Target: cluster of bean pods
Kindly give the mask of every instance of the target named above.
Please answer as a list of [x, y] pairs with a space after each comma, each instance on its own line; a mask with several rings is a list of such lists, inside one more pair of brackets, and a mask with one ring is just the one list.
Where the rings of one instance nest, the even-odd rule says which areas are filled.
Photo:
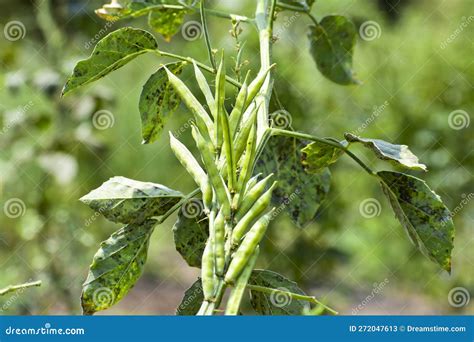
[[186, 146], [179, 141], [170, 133], [170, 144], [175, 155], [201, 189], [204, 207], [209, 220], [209, 236], [202, 258], [201, 278], [204, 300], [198, 314], [212, 315], [219, 306], [226, 288], [230, 286], [231, 292], [226, 307], [225, 314], [234, 315], [239, 313], [240, 304], [249, 278], [254, 267], [259, 251], [259, 245], [267, 229], [273, 210], [268, 211], [275, 182], [271, 186], [272, 174], [260, 180], [260, 175], [252, 176], [255, 164], [257, 147], [257, 107], [254, 100], [263, 84], [269, 70], [260, 71], [250, 83], [248, 73], [237, 95], [230, 115], [225, 106], [226, 91], [225, 87], [226, 79], [224, 59], [223, 54], [216, 75], [214, 93], [197, 65], [193, 62], [196, 80], [207, 102], [207, 110], [197, 99], [183, 82], [166, 68], [169, 80], [174, 88], [194, 117], [192, 132], [200, 157], [196, 159]]

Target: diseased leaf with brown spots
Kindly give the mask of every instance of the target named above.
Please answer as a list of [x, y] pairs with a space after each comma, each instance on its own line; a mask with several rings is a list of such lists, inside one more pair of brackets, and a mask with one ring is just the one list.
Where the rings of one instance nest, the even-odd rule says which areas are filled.
[[345, 133], [345, 137], [348, 142], [359, 142], [374, 152], [378, 159], [389, 161], [397, 166], [400, 166], [407, 169], [420, 170], [427, 171], [426, 165], [419, 163], [418, 159], [409, 149], [407, 145], [396, 145], [382, 140], [363, 138], [357, 136], [350, 133]]
[[148, 220], [139, 224], [129, 224], [111, 235], [106, 241], [102, 242], [100, 248], [94, 257], [90, 267], [88, 276], [83, 286], [81, 301], [84, 314], [89, 315], [109, 308], [121, 300], [130, 290], [135, 284], [141, 275], [147, 258], [149, 239], [156, 221], [152, 220]]
[[405, 228], [413, 244], [424, 254], [447, 271], [451, 272], [451, 252], [453, 248], [453, 243], [455, 230], [450, 211], [445, 206], [438, 195], [430, 189], [424, 181], [415, 177], [402, 173], [387, 171], [382, 171], [377, 173], [381, 180], [382, 187], [385, 194], [388, 198], [397, 218]]
[[153, 35], [146, 31], [133, 28], [127, 27], [115, 31], [109, 34], [99, 41], [93, 51], [90, 57], [77, 63], [72, 74], [68, 79], [63, 89], [62, 94], [64, 95], [76, 88], [100, 79], [109, 73], [123, 66], [138, 56], [149, 51], [157, 50], [157, 43]]
[[176, 311], [176, 315], [189, 316], [195, 315], [197, 314], [204, 299], [203, 291], [202, 288], [201, 279], [198, 279], [190, 288], [186, 290], [183, 298], [181, 302]]
[[[308, 302], [294, 299], [283, 293], [274, 292], [270, 294], [253, 290], [251, 292], [251, 304], [254, 310], [261, 315], [301, 315], [304, 309], [309, 306]], [[249, 282], [250, 285], [255, 285], [264, 287], [302, 295], [306, 295], [297, 285], [296, 283], [275, 272], [267, 270], [254, 270], [251, 275]]]
[[170, 189], [162, 185], [148, 182], [143, 182], [137, 181], [123, 177], [113, 177], [99, 187], [80, 199], [84, 203], [88, 205], [95, 211], [100, 213], [110, 221], [127, 224], [130, 223], [139, 223], [154, 216], [164, 215], [170, 208], [181, 200], [183, 196], [180, 192]]
[[354, 46], [356, 41], [357, 33], [355, 26], [350, 20], [343, 16], [339, 15], [330, 15], [323, 18], [319, 24], [310, 26], [310, 31], [308, 35], [310, 42], [310, 52], [320, 72], [327, 78], [336, 83], [344, 85], [355, 84], [360, 83], [355, 77], [352, 68], [352, 61]]
[[318, 142], [312, 142], [305, 147], [301, 150], [302, 154], [302, 163], [305, 168], [306, 172], [311, 173], [316, 173], [336, 162], [340, 156], [344, 154], [344, 150], [336, 148], [329, 145]]
[[257, 163], [256, 173], [262, 173], [266, 175], [274, 172], [275, 178], [278, 182], [273, 192], [272, 199], [273, 204], [277, 207], [277, 211], [283, 210], [287, 212], [295, 224], [299, 227], [304, 227], [313, 220], [321, 204], [329, 191], [330, 185], [330, 173], [328, 169], [324, 168], [318, 173], [312, 174], [308, 174], [301, 163], [302, 154], [301, 149], [306, 145], [302, 142], [294, 138], [281, 136], [272, 136], [266, 146]]
[[160, 9], [162, 10], [153, 11], [149, 13], [148, 22], [149, 26], [164, 37], [166, 41], [170, 41], [173, 36], [180, 31], [180, 28], [184, 20], [187, 11], [183, 9]]
[[[196, 213], [186, 210], [186, 205], [183, 205], [178, 214], [178, 218], [173, 228], [175, 245], [176, 249], [187, 263], [189, 266], [201, 268], [201, 259], [209, 233], [208, 222], [207, 217], [203, 210]], [[201, 201], [197, 202], [191, 202], [197, 208], [202, 208], [204, 207]]]
[[[142, 136], [144, 144], [153, 143], [158, 137], [170, 115], [176, 110], [179, 105], [181, 100], [174, 88], [170, 83], [166, 71], [162, 66], [151, 76], [143, 87], [140, 97], [139, 104], [139, 109], [141, 117], [142, 127]], [[185, 64], [180, 62], [166, 64], [166, 67], [176, 76], [180, 74]]]

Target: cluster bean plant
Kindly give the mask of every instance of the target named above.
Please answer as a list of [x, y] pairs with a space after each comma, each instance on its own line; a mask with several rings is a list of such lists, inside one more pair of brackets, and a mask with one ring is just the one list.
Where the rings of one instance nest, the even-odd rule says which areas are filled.
[[[255, 16], [251, 17], [207, 8], [205, 1], [150, 0], [146, 1], [112, 1], [96, 11], [100, 17], [112, 21], [148, 16], [149, 27], [169, 40], [177, 33], [188, 15], [199, 15], [203, 30], [203, 48], [207, 49], [209, 60], [206, 64], [191, 57], [162, 51], [152, 32], [127, 26], [114, 31], [98, 42], [90, 57], [77, 63], [63, 90], [63, 95], [99, 79], [145, 53], [157, 55], [157, 68], [142, 88], [138, 108], [141, 116], [143, 143], [150, 144], [156, 141], [173, 112], [182, 102], [192, 117], [192, 136], [196, 146], [187, 146], [170, 133], [170, 147], [198, 187], [186, 195], [163, 185], [115, 176], [80, 199], [108, 220], [125, 225], [103, 242], [93, 259], [82, 293], [83, 314], [91, 314], [108, 308], [120, 301], [140, 278], [146, 261], [150, 237], [175, 212], [179, 213], [174, 229], [176, 248], [190, 266], [201, 268], [201, 275], [186, 293], [176, 312], [182, 315], [242, 314], [250, 307], [258, 314], [337, 314], [335, 310], [300, 289], [296, 283], [275, 272], [255, 268], [261, 243], [272, 220], [277, 218], [276, 208], [286, 201], [286, 209], [297, 227], [315, 218], [315, 211], [329, 190], [330, 174], [328, 168], [344, 155], [353, 160], [368, 177], [379, 183], [398, 220], [417, 249], [450, 273], [454, 231], [451, 215], [439, 197], [422, 179], [402, 171], [424, 172], [428, 170], [406, 146], [347, 133], [337, 137], [320, 137], [282, 127], [284, 104], [275, 112], [270, 112], [270, 101], [274, 96], [273, 81], [279, 66], [272, 63], [273, 25], [283, 11], [299, 12], [310, 24], [308, 31], [309, 51], [319, 71], [329, 80], [342, 85], [359, 85], [351, 65], [357, 32], [353, 23], [343, 15], [331, 15], [320, 18], [313, 16], [312, 0], [255, 0]], [[232, 35], [239, 40], [237, 54], [231, 58], [212, 46], [212, 34], [207, 25], [207, 16], [215, 16], [229, 21]], [[243, 24], [255, 28], [259, 39], [260, 66], [258, 70], [246, 70], [246, 64], [242, 62], [243, 40], [240, 28]], [[392, 164], [398, 170], [374, 170], [360, 159], [350, 148], [357, 143], [380, 159]], [[191, 68], [202, 95], [194, 94], [179, 77], [185, 68]], [[276, 295], [291, 299], [285, 307], [274, 305]], [[203, 208], [198, 215], [188, 215], [191, 204]], [[234, 65], [228, 68], [230, 59]]]

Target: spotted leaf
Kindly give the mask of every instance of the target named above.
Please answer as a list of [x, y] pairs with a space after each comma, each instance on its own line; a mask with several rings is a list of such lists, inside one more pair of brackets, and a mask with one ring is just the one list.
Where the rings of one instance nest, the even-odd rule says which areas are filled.
[[396, 145], [382, 140], [362, 138], [346, 132], [345, 137], [348, 142], [359, 142], [374, 152], [378, 159], [389, 161], [396, 165], [408, 169], [428, 171], [425, 165], [420, 163], [418, 159], [409, 149], [407, 145]]
[[[141, 117], [142, 127], [142, 132], [143, 144], [153, 143], [158, 137], [170, 115], [176, 110], [180, 103], [180, 98], [176, 93], [175, 89], [170, 83], [166, 71], [162, 66], [150, 77], [143, 87], [140, 97], [139, 104], [139, 109]], [[168, 63], [166, 66], [174, 75], [179, 75], [184, 67], [184, 62]]]
[[189, 266], [196, 267], [201, 267], [201, 260], [205, 245], [209, 235], [208, 222], [207, 217], [203, 210], [204, 206], [200, 200], [193, 199], [186, 203], [182, 206], [178, 213], [178, 218], [173, 228], [175, 245], [176, 249], [188, 264]]
[[123, 177], [113, 177], [99, 187], [80, 199], [84, 203], [88, 205], [95, 211], [100, 213], [109, 220], [113, 222], [118, 222], [126, 224], [131, 223], [138, 223], [142, 222], [146, 219], [164, 214], [174, 205], [182, 199], [183, 195], [179, 192], [168, 188], [162, 185], [153, 183], [137, 181]]
[[166, 41], [170, 41], [175, 34], [180, 31], [180, 28], [183, 23], [187, 11], [183, 9], [160, 9], [162, 10], [153, 11], [149, 13], [148, 22], [149, 26], [164, 37]]
[[201, 279], [198, 279], [190, 288], [186, 290], [183, 298], [181, 302], [176, 311], [176, 315], [187, 316], [191, 316], [197, 314], [204, 299], [203, 291], [202, 288]]
[[308, 35], [310, 42], [310, 52], [320, 72], [327, 78], [336, 83], [344, 85], [360, 83], [356, 79], [352, 67], [353, 52], [357, 34], [355, 26], [350, 20], [343, 16], [339, 15], [331, 15], [323, 18], [319, 24], [310, 26], [310, 31]]
[[94, 257], [86, 280], [83, 286], [81, 301], [84, 314], [89, 315], [109, 308], [121, 300], [130, 290], [135, 284], [143, 272], [143, 268], [146, 261], [150, 236], [152, 232], [155, 221], [148, 220], [139, 224], [129, 224], [111, 235], [106, 241], [102, 242], [100, 248]]
[[127, 27], [115, 31], [109, 34], [99, 41], [93, 51], [90, 57], [77, 63], [72, 74], [68, 79], [63, 89], [62, 94], [64, 95], [76, 88], [100, 79], [111, 72], [120, 68], [138, 56], [149, 51], [157, 50], [157, 43], [153, 35], [148, 32], [143, 30]]
[[415, 177], [401, 173], [388, 171], [382, 171], [377, 173], [381, 180], [382, 187], [385, 194], [388, 198], [397, 218], [406, 230], [410, 239], [416, 247], [424, 254], [447, 271], [451, 272], [451, 252], [453, 248], [453, 243], [455, 230], [450, 212], [443, 203], [441, 199], [436, 193], [432, 191], [424, 181]]
[[[284, 293], [278, 292], [268, 293], [255, 290], [251, 290], [251, 305], [256, 312], [262, 315], [301, 315], [304, 309], [310, 305], [307, 302], [294, 299], [289, 295]], [[305, 295], [305, 293], [298, 287], [296, 283], [275, 272], [267, 270], [254, 270], [249, 280], [249, 284], [296, 294]]]
[[320, 172], [313, 174], [308, 174], [301, 163], [302, 154], [301, 149], [305, 147], [304, 143], [294, 138], [279, 136], [272, 136], [257, 163], [256, 173], [262, 173], [266, 175], [273, 173], [278, 181], [277, 185], [273, 192], [272, 200], [273, 204], [282, 210], [286, 211], [295, 224], [300, 227], [304, 227], [313, 220], [321, 204], [329, 191], [330, 185], [330, 173], [327, 168], [323, 168]]
[[336, 162], [339, 158], [344, 152], [343, 150], [333, 147], [329, 145], [318, 142], [312, 142], [306, 146], [301, 150], [302, 154], [302, 163], [308, 173], [316, 173]]

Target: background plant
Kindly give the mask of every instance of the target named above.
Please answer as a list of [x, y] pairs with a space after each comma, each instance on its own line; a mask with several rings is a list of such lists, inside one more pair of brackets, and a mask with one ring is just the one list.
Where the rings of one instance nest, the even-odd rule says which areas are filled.
[[[218, 69], [207, 28], [205, 4], [201, 1], [199, 9], [211, 66], [207, 66], [190, 58], [159, 50], [155, 38], [145, 31], [124, 28], [109, 35], [99, 42], [90, 58], [78, 63], [63, 90], [63, 94], [100, 78], [141, 54], [149, 52], [193, 63], [197, 81], [206, 100], [207, 111], [178, 77], [184, 65], [182, 62], [160, 67], [143, 88], [140, 103], [144, 142], [152, 142], [163, 126], [164, 118], [174, 110], [181, 99], [194, 116], [192, 133], [203, 163], [203, 169], [187, 148], [171, 135], [172, 150], [200, 187], [204, 216], [200, 219], [209, 227], [196, 232], [187, 231], [188, 251], [202, 250], [200, 286], [194, 286], [202, 295], [202, 299], [189, 293], [200, 306], [198, 314], [213, 314], [219, 310], [226, 287], [233, 287], [226, 306], [226, 314], [238, 314], [245, 289], [251, 290], [253, 308], [262, 314], [274, 314], [272, 306], [265, 306], [265, 294], [281, 293], [294, 299], [316, 304], [316, 312], [333, 311], [312, 297], [281, 289], [287, 280], [277, 274], [274, 284], [266, 278], [276, 277], [264, 269], [258, 276], [251, 277], [259, 250], [258, 246], [274, 213], [274, 209], [265, 214], [271, 199], [277, 204], [285, 204], [296, 224], [302, 226], [316, 214], [308, 212], [308, 204], [320, 204], [328, 190], [329, 178], [328, 166], [336, 162], [345, 153], [368, 173], [379, 181], [398, 219], [417, 248], [445, 270], [451, 273], [451, 253], [454, 237], [454, 228], [450, 213], [435, 193], [422, 180], [404, 173], [389, 171], [374, 171], [349, 150], [350, 144], [361, 143], [380, 159], [389, 161], [401, 168], [426, 171], [426, 166], [404, 145], [395, 145], [382, 140], [362, 138], [347, 132], [343, 142], [281, 128], [281, 118], [271, 115], [269, 105], [272, 94], [271, 53], [274, 20], [278, 9], [304, 13], [313, 23], [309, 31], [310, 51], [319, 70], [326, 77], [339, 84], [358, 84], [351, 66], [356, 33], [354, 25], [344, 16], [332, 15], [318, 21], [310, 13], [312, 3], [281, 3], [263, 0], [257, 2], [255, 18], [213, 11], [214, 15], [235, 21], [254, 22], [259, 32], [261, 69], [250, 84], [226, 76], [225, 62], [223, 53]], [[84, 197], [83, 201], [112, 221], [127, 224], [106, 241], [95, 257], [83, 289], [82, 304], [85, 313], [90, 314], [107, 308], [121, 299], [134, 284], [141, 274], [146, 258], [149, 238], [156, 223], [160, 223], [194, 196], [195, 191], [184, 198], [179, 193], [158, 184], [143, 183], [116, 177]], [[109, 20], [148, 14], [149, 24], [168, 39], [176, 32], [187, 11], [198, 10], [190, 3], [129, 3], [127, 8], [114, 1], [98, 10], [97, 14]], [[249, 182], [258, 159], [266, 177], [273, 168], [278, 180], [264, 194], [265, 186]], [[225, 103], [226, 81], [240, 88], [232, 110], [229, 115]], [[214, 96], [200, 68], [216, 74]], [[285, 203], [289, 197], [289, 187], [307, 200]], [[316, 180], [316, 197], [304, 189], [294, 189], [302, 185], [307, 187]], [[197, 242], [188, 236], [203, 234], [208, 233], [208, 238]], [[98, 292], [107, 292], [107, 301], [97, 300]], [[192, 314], [197, 306], [186, 299]], [[235, 69], [240, 71], [239, 50]], [[174, 230], [189, 229], [189, 225], [178, 226]], [[312, 142], [306, 146], [300, 140]], [[315, 174], [308, 181], [308, 174]]]
[[[275, 28], [278, 38], [273, 59], [279, 64], [275, 74], [280, 99], [291, 114], [293, 128], [312, 127], [315, 134], [337, 136], [346, 130], [362, 135], [358, 129], [368, 118], [375, 117], [365, 129], [364, 135], [408, 143], [430, 169], [426, 176], [430, 183], [456, 213], [458, 232], [453, 256], [455, 268], [452, 277], [436, 276], [435, 267], [412, 251], [375, 182], [369, 177], [354, 177], [360, 174], [345, 156], [332, 166], [334, 179], [327, 199], [318, 212], [318, 217], [302, 230], [292, 228], [284, 213], [273, 221], [261, 250], [258, 267], [273, 269], [298, 281], [301, 288], [325, 297], [326, 302], [338, 303], [336, 308], [350, 312], [352, 306], [371, 292], [373, 283], [380, 283], [385, 278], [391, 280], [379, 295], [364, 308], [364, 312], [446, 312], [450, 307], [446, 299], [450, 288], [460, 285], [470, 289], [469, 272], [462, 272], [469, 257], [468, 228], [470, 204], [457, 211], [463, 194], [469, 194], [469, 177], [463, 169], [470, 165], [469, 147], [456, 143], [469, 135], [471, 127], [454, 132], [448, 125], [448, 114], [456, 108], [470, 109], [468, 80], [472, 79], [466, 64], [466, 35], [460, 35], [448, 48], [440, 49], [439, 44], [457, 27], [466, 7], [461, 1], [448, 4], [432, 3], [409, 7], [396, 25], [390, 28], [372, 6], [361, 3], [360, 7], [348, 9], [345, 3], [319, 3], [315, 15], [322, 17], [327, 13], [347, 11], [357, 25], [369, 20], [376, 20], [382, 28], [381, 38], [368, 42], [361, 39], [356, 48], [356, 68], [364, 86], [351, 88], [333, 86], [314, 72], [311, 57], [306, 52], [306, 18], [301, 16], [289, 26], [293, 15], [281, 14]], [[176, 160], [167, 150], [168, 135], [164, 134], [156, 144], [139, 146], [139, 117], [130, 113], [137, 112], [136, 102], [148, 73], [155, 72], [156, 58], [152, 54], [142, 57], [87, 91], [87, 96], [94, 94], [104, 83], [113, 89], [120, 104], [117, 109], [109, 108], [117, 119], [113, 128], [98, 132], [111, 153], [105, 158], [97, 158], [92, 154], [88, 161], [81, 162], [75, 188], [76, 197], [114, 174], [167, 184], [186, 193], [193, 189], [190, 178], [182, 177]], [[179, 299], [175, 297], [196, 275], [196, 269], [186, 269], [173, 250], [171, 220], [153, 234], [149, 259], [144, 275], [129, 297], [109, 312], [170, 312]], [[70, 228], [76, 233], [71, 246], [78, 244], [82, 259], [75, 257], [68, 265], [68, 271], [78, 280], [70, 279], [72, 295], [77, 297], [77, 286], [84, 275], [81, 269], [93, 252], [95, 240], [105, 237], [115, 228], [96, 215], [88, 212], [71, 198], [62, 206], [78, 216], [78, 224]], [[70, 6], [65, 14], [70, 17], [59, 21], [68, 34], [67, 54], [87, 55], [92, 50], [84, 46], [107, 25], [87, 15], [84, 7]], [[2, 267], [2, 284], [25, 280], [17, 274], [25, 271], [17, 255], [25, 259], [27, 249], [37, 238], [22, 247], [11, 238], [20, 221], [2, 217], [2, 237], [9, 237], [1, 252], [6, 268]], [[6, 44], [3, 55], [14, 48], [17, 56], [35, 56], [35, 49], [28, 44], [38, 37], [28, 18], [32, 12], [19, 12], [4, 21], [20, 19], [29, 30], [23, 40]], [[202, 40], [186, 41], [179, 31], [169, 48], [161, 39], [159, 44], [162, 49], [187, 52], [203, 62], [207, 57]], [[226, 21], [208, 16], [215, 46], [226, 46], [227, 64], [232, 65], [230, 58], [233, 44], [226, 32], [230, 25]], [[181, 106], [167, 128], [189, 147], [193, 144], [185, 133], [189, 117]], [[379, 216], [365, 219], [359, 212], [359, 204], [367, 198], [376, 198], [382, 204]], [[51, 296], [46, 284], [42, 290], [26, 293], [9, 311], [17, 310], [39, 292], [44, 297]], [[198, 97], [200, 91], [188, 77], [193, 71], [188, 67], [181, 76]], [[256, 44], [246, 25], [241, 25], [248, 39], [245, 49], [252, 52]], [[87, 179], [98, 167], [103, 174], [78, 187], [81, 180]], [[253, 70], [258, 70], [257, 60], [249, 52], [245, 55]], [[18, 196], [12, 187], [5, 189], [3, 200]], [[390, 102], [379, 115], [371, 115], [386, 99]], [[381, 168], [374, 156], [360, 155], [366, 161]], [[414, 33], [419, 31], [422, 26], [428, 34], [420, 41]], [[351, 200], [348, 193], [364, 193], [363, 199]], [[32, 312], [45, 309], [33, 298]], [[59, 238], [52, 233], [43, 235], [41, 242]], [[299, 66], [298, 70], [285, 62], [289, 55]], [[187, 17], [186, 21], [200, 21], [198, 13]], [[26, 65], [26, 58], [17, 59], [16, 66]], [[94, 217], [94, 222], [81, 230], [89, 217]], [[424, 290], [415, 295], [412, 290], [421, 286]], [[146, 25], [141, 19], [133, 25]], [[108, 32], [120, 26], [118, 21]], [[156, 165], [170, 165], [164, 170]], [[62, 231], [68, 241], [69, 232]], [[376, 70], [373, 65], [384, 65]]]

